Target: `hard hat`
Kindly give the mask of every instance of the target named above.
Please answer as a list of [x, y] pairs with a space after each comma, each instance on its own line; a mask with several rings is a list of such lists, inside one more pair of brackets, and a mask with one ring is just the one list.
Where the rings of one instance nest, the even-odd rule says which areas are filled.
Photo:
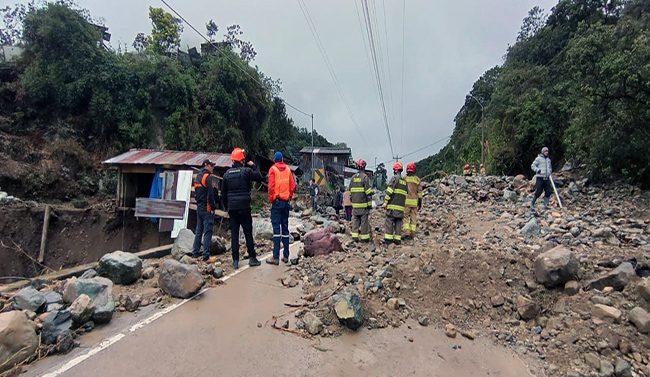
[[357, 165], [362, 168], [365, 168], [366, 167], [366, 163], [363, 159], [359, 159], [357, 162]]
[[415, 173], [416, 171], [416, 164], [412, 162], [411, 162], [407, 164], [407, 172], [410, 172]]
[[403, 171], [403, 164], [400, 162], [396, 162], [393, 167], [393, 170], [396, 171]]
[[473, 168], [477, 167], [475, 166], [477, 165], [472, 165]]
[[468, 164], [467, 164], [465, 165], [465, 169], [467, 169], [471, 166]]
[[482, 167], [484, 167], [484, 164], [479, 165]]
[[237, 162], [241, 162], [245, 161], [245, 153], [244, 149], [240, 148], [236, 148], [232, 151], [231, 156], [231, 160]]

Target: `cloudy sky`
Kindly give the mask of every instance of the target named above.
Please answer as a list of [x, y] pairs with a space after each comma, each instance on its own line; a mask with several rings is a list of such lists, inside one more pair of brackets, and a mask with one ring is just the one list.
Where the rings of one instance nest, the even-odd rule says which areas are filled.
[[[367, 48], [367, 40], [359, 0], [304, 1], [356, 122], [355, 126], [327, 68], [297, 0], [168, 0], [166, 1], [201, 31], [205, 33], [205, 23], [212, 18], [219, 26], [222, 35], [230, 24], [239, 24], [244, 32], [243, 38], [252, 42], [258, 54], [254, 63], [266, 74], [282, 80], [284, 99], [295, 107], [314, 115], [316, 129], [331, 141], [344, 141], [351, 147], [355, 158], [365, 158], [372, 166], [376, 157], [379, 162], [390, 160], [392, 156]], [[549, 12], [558, 0], [464, 0], [448, 1], [414, 0], [369, 0], [377, 21], [375, 32], [381, 41], [379, 56], [383, 62], [383, 82], [389, 128], [395, 155], [404, 155], [450, 135], [453, 129], [453, 121], [474, 81], [488, 69], [502, 63], [508, 44], [512, 44], [529, 9], [537, 5]], [[112, 43], [126, 43], [130, 46], [137, 32], [149, 33], [148, 6], [165, 7], [162, 2], [153, 0], [78, 0], [79, 5], [89, 10], [94, 18], [102, 18], [112, 34]], [[182, 38], [182, 48], [198, 45], [202, 39], [186, 25]], [[407, 162], [419, 160], [436, 152], [445, 144], [440, 143], [406, 158]], [[298, 126], [311, 128], [310, 119], [291, 109], [287, 109]], [[402, 54], [402, 31], [404, 26], [404, 54]], [[402, 10], [405, 5], [404, 24]]]

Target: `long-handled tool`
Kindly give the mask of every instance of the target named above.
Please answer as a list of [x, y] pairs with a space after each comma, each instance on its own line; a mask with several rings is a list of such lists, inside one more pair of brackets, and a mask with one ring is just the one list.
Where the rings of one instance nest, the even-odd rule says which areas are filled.
[[553, 175], [549, 176], [550, 181], [552, 185], [554, 192], [558, 201], [560, 208], [563, 208], [563, 204], [560, 198], [555, 184], [552, 176]]

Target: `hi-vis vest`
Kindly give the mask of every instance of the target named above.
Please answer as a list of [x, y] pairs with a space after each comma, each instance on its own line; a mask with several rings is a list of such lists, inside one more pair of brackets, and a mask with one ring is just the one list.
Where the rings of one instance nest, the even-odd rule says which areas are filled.
[[349, 187], [349, 190], [351, 194], [351, 200], [353, 209], [367, 209], [372, 208], [372, 199], [373, 191], [369, 184], [369, 180], [365, 174], [362, 177], [359, 173], [353, 177]]
[[274, 169], [275, 175], [275, 182], [273, 200], [279, 199], [287, 202], [290, 198], [290, 181], [292, 177], [291, 171], [288, 167], [282, 171], [278, 168], [276, 166], [272, 166], [272, 169]]
[[213, 209], [210, 205], [209, 195], [208, 190], [212, 190], [212, 187], [207, 187], [207, 180], [211, 175], [211, 173], [204, 171], [200, 171], [196, 178], [194, 182], [195, 193], [195, 197], [197, 200], [197, 206], [199, 201], [206, 200], [206, 210], [210, 213]]
[[406, 200], [406, 207], [418, 207], [418, 201], [422, 199], [423, 197], [422, 189], [421, 184], [419, 177], [412, 175], [408, 176], [404, 177], [408, 187], [408, 194]]
[[[408, 189], [406, 181], [400, 177], [396, 184], [392, 182], [393, 184], [386, 189], [386, 194], [385, 201], [387, 205], [387, 210], [394, 210], [400, 212], [405, 212], [406, 199], [408, 194]], [[397, 180], [397, 177], [394, 177], [393, 180]]]

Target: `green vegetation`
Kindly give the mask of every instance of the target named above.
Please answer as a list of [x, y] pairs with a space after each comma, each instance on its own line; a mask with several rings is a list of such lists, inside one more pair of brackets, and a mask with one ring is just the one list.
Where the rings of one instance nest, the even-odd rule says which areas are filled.
[[[102, 31], [84, 10], [80, 10], [66, 0], [36, 5], [32, 4], [2, 8], [0, 37], [4, 43], [24, 46], [25, 51], [17, 66], [17, 79], [0, 82], [0, 131], [19, 135], [42, 134], [51, 139], [73, 139], [89, 151], [118, 153], [130, 148], [141, 147], [184, 150], [229, 151], [236, 145], [267, 156], [276, 148], [294, 156], [301, 147], [311, 144], [311, 132], [295, 127], [281, 99], [281, 83], [266, 76], [256, 67], [248, 65], [257, 55], [251, 43], [240, 39], [243, 34], [238, 25], [229, 26], [218, 51], [186, 60], [177, 57], [182, 27], [181, 21], [159, 8], [149, 8], [152, 29], [149, 35], [140, 32], [135, 39], [132, 52], [125, 46], [112, 51], [103, 46]], [[216, 36], [218, 27], [211, 19], [206, 25], [210, 39]], [[316, 133], [315, 144], [322, 147], [332, 145], [323, 137]]]
[[[643, 0], [561, 0], [547, 17], [538, 7], [532, 9], [524, 22], [516, 43], [509, 47], [504, 64], [489, 70], [475, 83], [470, 93], [485, 106], [486, 160], [487, 172], [493, 174], [531, 174], [529, 165], [544, 145], [550, 147], [556, 170], [560, 168], [566, 159], [573, 158], [585, 164], [593, 179], [623, 178], [646, 187], [650, 185], [650, 108], [650, 2]], [[459, 173], [465, 163], [479, 165], [481, 157], [481, 106], [469, 95], [455, 119], [456, 125], [451, 141], [437, 154], [419, 162], [420, 174], [425, 175], [437, 170]]]

